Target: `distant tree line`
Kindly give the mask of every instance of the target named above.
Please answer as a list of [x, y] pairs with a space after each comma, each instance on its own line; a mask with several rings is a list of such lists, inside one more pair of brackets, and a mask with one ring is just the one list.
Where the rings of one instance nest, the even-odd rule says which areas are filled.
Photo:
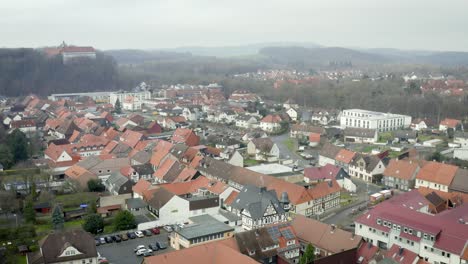
[[96, 59], [89, 59], [85, 58], [76, 60], [72, 63], [63, 64], [61, 56], [47, 57], [38, 50], [21, 48], [23, 49], [0, 49], [0, 95], [11, 96], [20, 96], [32, 93], [40, 95], [48, 95], [52, 93], [83, 92], [87, 91], [110, 90], [117, 89], [118, 85], [118, 73], [117, 66], [113, 58], [98, 52]]

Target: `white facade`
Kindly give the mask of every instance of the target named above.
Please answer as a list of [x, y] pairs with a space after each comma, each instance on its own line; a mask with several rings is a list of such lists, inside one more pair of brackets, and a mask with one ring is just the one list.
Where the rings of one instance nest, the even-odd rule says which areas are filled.
[[133, 98], [138, 98], [141, 103], [143, 100], [147, 100], [151, 99], [151, 92], [147, 91], [142, 91], [140, 92], [115, 92], [110, 94], [110, 102], [114, 107], [117, 100], [117, 99], [121, 102], [119, 103], [123, 103], [126, 98], [130, 96], [135, 97]]
[[372, 171], [367, 171], [364, 167], [360, 166], [355, 166], [351, 164], [349, 166], [349, 175], [353, 177], [355, 177], [368, 182], [372, 182], [373, 180], [373, 176], [381, 174], [385, 171], [385, 167], [382, 161], [379, 161], [378, 163]]
[[274, 161], [278, 160], [280, 155], [280, 151], [277, 145], [273, 143], [273, 145], [268, 153], [266, 153], [257, 148], [254, 143], [251, 140], [247, 145], [247, 151], [248, 155], [254, 156], [256, 160]]
[[278, 121], [278, 123], [268, 122], [260, 122], [260, 128], [264, 131], [269, 132], [273, 132], [277, 131], [281, 129], [281, 125]]
[[410, 116], [387, 113], [383, 113], [364, 110], [358, 109], [349, 109], [342, 111], [340, 119], [340, 125], [343, 129], [347, 127], [362, 128], [371, 129], [375, 129], [379, 131], [386, 131], [402, 129], [410, 127], [411, 123], [411, 118]]
[[255, 128], [258, 122], [256, 118], [255, 117], [251, 117], [247, 120], [241, 119], [237, 119], [235, 123], [237, 127], [248, 129], [251, 128]]
[[463, 147], [465, 148], [455, 148], [454, 150], [453, 157], [456, 158], [463, 160], [468, 160], [468, 147]]
[[218, 213], [219, 206], [204, 209], [196, 210], [190, 210], [189, 201], [178, 196], [174, 195], [159, 211], [159, 219], [160, 223], [165, 225], [168, 224], [174, 224], [186, 222], [188, 218], [199, 215], [206, 214], [213, 215]]
[[416, 179], [416, 188], [423, 187], [427, 187], [434, 190], [440, 190], [438, 191], [448, 192], [448, 186], [424, 180], [418, 179]]
[[468, 138], [460, 137], [455, 136], [454, 139], [454, 143], [456, 144], [460, 144], [458, 145], [462, 148], [468, 148]]
[[130, 111], [134, 111], [141, 110], [142, 108], [142, 101], [136, 97], [128, 97], [122, 102], [121, 100], [122, 109]]
[[298, 111], [297, 111], [293, 108], [289, 108], [286, 112], [293, 121], [297, 121], [298, 117]]

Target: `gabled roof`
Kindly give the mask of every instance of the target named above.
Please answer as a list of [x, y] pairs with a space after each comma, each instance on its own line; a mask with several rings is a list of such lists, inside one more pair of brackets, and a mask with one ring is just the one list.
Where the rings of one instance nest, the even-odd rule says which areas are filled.
[[344, 135], [346, 136], [353, 137], [370, 138], [374, 138], [376, 131], [375, 129], [356, 128], [354, 128], [348, 127], [344, 129]]
[[384, 176], [397, 178], [405, 180], [412, 180], [416, 174], [416, 173], [419, 169], [419, 165], [411, 160], [405, 160], [391, 159], [383, 174]]
[[440, 125], [442, 125], [446, 126], [450, 128], [455, 128], [462, 123], [460, 122], [462, 121], [455, 119], [446, 118], [440, 122]]
[[456, 172], [452, 182], [450, 186], [449, 187], [450, 190], [463, 193], [468, 194], [468, 170], [459, 168]]
[[137, 144], [144, 136], [142, 133], [137, 132], [129, 130], [126, 130], [121, 136], [120, 138], [121, 142], [131, 147], [132, 148], [136, 146]]
[[272, 149], [275, 144], [272, 140], [271, 138], [255, 138], [250, 141], [255, 145], [256, 149], [257, 149], [263, 152], [269, 153]]
[[341, 149], [341, 148], [329, 143], [326, 143], [322, 148], [320, 151], [320, 155], [331, 159], [335, 159], [337, 155]]
[[341, 168], [337, 166], [329, 164], [324, 165], [326, 166], [320, 167], [309, 167], [304, 169], [304, 176], [312, 180], [329, 179], [335, 179], [339, 172], [340, 172]]
[[247, 210], [255, 221], [257, 219], [262, 219], [268, 206], [272, 206], [277, 214], [284, 214], [285, 212], [277, 197], [275, 190], [266, 190], [266, 188], [260, 188], [255, 186], [247, 185], [240, 192], [236, 199], [231, 205], [234, 208], [240, 210]]
[[279, 123], [283, 120], [282, 119], [279, 115], [269, 115], [265, 116], [262, 120], [261, 118], [261, 122], [268, 123]]
[[153, 192], [152, 197], [153, 198], [149, 199], [148, 204], [149, 205], [153, 208], [157, 210], [161, 209], [164, 205], [172, 199], [176, 195], [170, 192], [163, 188], [158, 188]]
[[352, 160], [354, 157], [356, 153], [352, 151], [345, 149], [340, 149], [338, 153], [336, 155], [335, 160], [339, 162], [346, 163], [344, 164], [349, 164]]
[[416, 177], [419, 180], [423, 180], [449, 186], [453, 180], [458, 169], [457, 166], [436, 162], [428, 162], [421, 168]]
[[336, 253], [359, 247], [362, 238], [352, 233], [321, 222], [301, 215], [296, 215], [291, 223], [299, 239], [329, 252]]

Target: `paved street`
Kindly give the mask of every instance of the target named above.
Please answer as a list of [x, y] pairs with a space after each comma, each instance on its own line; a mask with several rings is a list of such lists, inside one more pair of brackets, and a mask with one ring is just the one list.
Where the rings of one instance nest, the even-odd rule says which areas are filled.
[[98, 246], [97, 249], [101, 256], [106, 258], [112, 264], [132, 264], [141, 263], [143, 257], [139, 257], [135, 255], [134, 250], [138, 245], [143, 245], [147, 247], [150, 243], [154, 244], [157, 241], [165, 241], [168, 245], [168, 249], [161, 250], [154, 252], [155, 255], [172, 251], [173, 249], [170, 247], [168, 239], [168, 233], [162, 230], [161, 229], [161, 234], [148, 237], [138, 238], [134, 239], [130, 239], [127, 241], [123, 241], [119, 243], [114, 243], [102, 245]]

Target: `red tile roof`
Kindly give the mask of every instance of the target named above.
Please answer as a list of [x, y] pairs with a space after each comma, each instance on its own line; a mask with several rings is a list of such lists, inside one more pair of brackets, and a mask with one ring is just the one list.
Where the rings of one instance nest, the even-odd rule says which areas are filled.
[[121, 135], [120, 140], [123, 143], [131, 147], [132, 148], [136, 146], [137, 144], [144, 136], [142, 133], [137, 132], [129, 130], [127, 130]]
[[62, 53], [74, 53], [91, 52], [95, 52], [95, 49], [93, 47], [87, 46], [80, 47], [78, 46], [65, 46], [67, 47], [63, 47], [61, 50]]
[[411, 180], [412, 178], [419, 169], [419, 165], [417, 163], [410, 160], [405, 160], [391, 159], [383, 174], [383, 175], [388, 177], [388, 176], [406, 180]]
[[188, 146], [195, 146], [199, 144], [200, 138], [190, 129], [181, 128], [177, 128], [173, 135], [172, 134], [171, 140], [175, 143], [183, 143], [187, 145]]
[[262, 120], [261, 118], [261, 122], [270, 123], [279, 123], [283, 120], [282, 119], [279, 115], [269, 115], [265, 116]]
[[148, 190], [150, 188], [151, 184], [149, 181], [142, 179], [141, 179], [132, 187], [132, 191], [135, 193], [139, 193], [137, 194], [143, 195], [144, 191]]
[[310, 179], [310, 180], [331, 179], [336, 179], [336, 177], [340, 170], [340, 167], [334, 165], [328, 164], [324, 165], [326, 166], [320, 167], [309, 167], [304, 169], [304, 176]]
[[330, 180], [332, 181], [321, 182], [315, 185], [314, 187], [307, 190], [310, 196], [314, 199], [316, 199], [324, 197], [330, 194], [340, 192], [341, 188], [340, 187], [335, 179]]
[[316, 143], [320, 142], [320, 134], [316, 133], [310, 133], [309, 136], [309, 142], [316, 142]]
[[448, 186], [451, 184], [458, 168], [457, 166], [436, 162], [428, 162], [421, 168], [416, 177], [419, 180], [423, 180], [431, 182]]
[[345, 149], [340, 149], [335, 158], [336, 161], [342, 162], [346, 164], [348, 164], [351, 162], [354, 157], [356, 153], [352, 151]]
[[461, 121], [456, 119], [451, 119], [447, 118], [443, 120], [439, 123], [442, 125], [446, 126], [450, 128], [456, 128], [460, 123], [461, 125]]

